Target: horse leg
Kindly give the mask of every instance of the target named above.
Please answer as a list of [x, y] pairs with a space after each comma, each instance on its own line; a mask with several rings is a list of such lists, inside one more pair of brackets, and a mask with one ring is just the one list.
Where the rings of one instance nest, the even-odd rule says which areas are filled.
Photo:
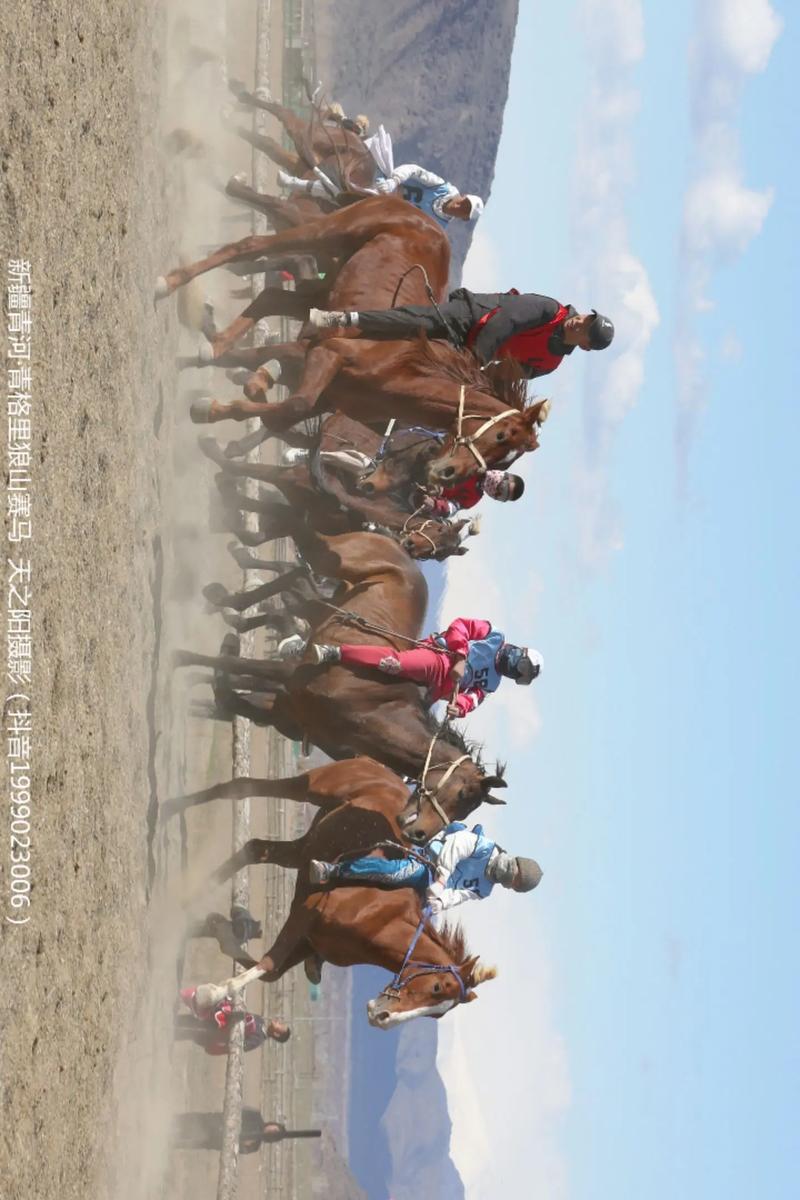
[[189, 665], [200, 665], [210, 667], [215, 671], [227, 675], [249, 675], [273, 682], [278, 688], [289, 680], [296, 667], [294, 663], [277, 660], [261, 660], [225, 653], [215, 656], [203, 655], [187, 650], [176, 650], [173, 655], [173, 664], [176, 668]]
[[157, 281], [155, 299], [159, 300], [167, 296], [199, 275], [228, 263], [258, 258], [264, 253], [274, 237], [279, 235], [250, 235], [238, 241], [228, 243], [207, 257], [189, 265], [175, 268]]
[[[342, 361], [341, 356], [335, 351], [327, 348], [328, 342], [322, 342], [311, 349], [306, 356], [303, 374], [298, 391], [282, 402], [269, 404], [244, 397], [225, 404], [210, 397], [194, 401], [191, 407], [191, 418], [196, 423], [215, 423], [224, 419], [245, 420], [255, 416], [260, 417], [267, 428], [273, 432], [281, 432], [310, 417], [320, 396], [338, 374]], [[267, 353], [279, 357], [275, 352], [283, 347], [265, 347]]]
[[290, 914], [272, 946], [255, 966], [235, 977], [224, 981], [219, 987], [224, 990], [219, 994], [219, 999], [236, 994], [246, 988], [247, 984], [258, 978], [266, 982], [274, 982], [293, 966], [302, 961], [308, 953], [308, 935], [316, 915], [301, 905], [293, 904]]
[[257, 133], [242, 126], [236, 126], [233, 131], [254, 148], [262, 152], [279, 166], [291, 174], [296, 175], [307, 169], [307, 165], [298, 156], [285, 149], [280, 142], [270, 136]]
[[214, 885], [222, 884], [231, 878], [241, 869], [250, 865], [270, 863], [290, 869], [299, 869], [302, 862], [302, 854], [305, 838], [293, 841], [267, 840], [254, 838], [249, 840], [243, 847], [224, 862], [212, 875], [212, 881]]
[[229, 180], [225, 189], [226, 193], [236, 199], [246, 202], [269, 217], [276, 231], [282, 231], [302, 224], [305, 218], [304, 214], [294, 202], [258, 192], [244, 182], [244, 176], [233, 175]]
[[229, 593], [219, 584], [211, 584], [203, 590], [204, 597], [216, 607], [228, 607], [240, 612], [254, 605], [290, 589], [295, 582], [305, 574], [303, 568], [297, 567], [272, 580], [257, 587], [237, 593]]
[[[216, 333], [209, 338], [214, 358], [209, 361], [204, 359], [202, 365], [208, 365], [220, 359], [255, 326], [260, 319], [270, 316], [283, 316], [300, 321], [306, 321], [314, 300], [327, 295], [327, 289], [321, 287], [317, 296], [307, 299], [304, 294], [277, 287], [266, 287], [240, 315], [223, 330]], [[265, 347], [271, 351], [272, 347]], [[270, 353], [269, 357], [275, 357]]]

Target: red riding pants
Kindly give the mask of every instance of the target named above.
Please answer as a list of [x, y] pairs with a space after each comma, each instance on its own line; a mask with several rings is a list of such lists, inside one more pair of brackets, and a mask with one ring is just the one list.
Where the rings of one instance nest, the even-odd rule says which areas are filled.
[[343, 665], [373, 667], [385, 673], [426, 685], [437, 699], [450, 694], [453, 686], [449, 679], [452, 660], [450, 655], [434, 648], [420, 647], [399, 652], [389, 646], [341, 645], [341, 661]]

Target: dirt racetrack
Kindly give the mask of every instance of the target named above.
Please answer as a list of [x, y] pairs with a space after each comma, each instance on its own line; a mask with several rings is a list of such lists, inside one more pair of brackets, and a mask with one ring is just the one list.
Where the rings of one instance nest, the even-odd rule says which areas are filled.
[[[32, 559], [33, 685], [31, 904], [24, 927], [2, 922], [0, 1177], [8, 1200], [128, 1199], [163, 1194], [170, 1114], [187, 1082], [186, 1062], [168, 1036], [182, 947], [176, 910], [183, 856], [192, 861], [200, 834], [217, 862], [229, 851], [229, 813], [206, 815], [187, 838], [186, 825], [159, 826], [157, 804], [167, 796], [230, 771], [228, 727], [187, 718], [190, 684], [172, 675], [168, 652], [178, 642], [214, 650], [225, 627], [197, 601], [199, 587], [213, 577], [237, 581], [222, 538], [207, 536], [212, 471], [196, 450], [196, 432], [188, 421], [186, 392], [200, 382], [192, 370], [179, 377], [174, 359], [198, 340], [180, 326], [178, 304], [152, 305], [154, 279], [183, 252], [196, 257], [202, 245], [244, 235], [250, 225], [219, 192], [219, 181], [249, 164], [249, 152], [219, 125], [219, 107], [226, 97], [222, 56], [252, 74], [253, 0], [187, 0], [166, 6], [147, 0], [5, 2], [0, 8], [2, 57], [2, 206], [0, 231], [3, 259], [29, 258], [32, 272], [33, 534], [18, 554]], [[0, 868], [3, 917], [8, 913], [8, 836], [4, 829]], [[226, 316], [232, 311], [225, 277], [208, 286]], [[184, 296], [183, 319], [190, 321], [197, 296]]]

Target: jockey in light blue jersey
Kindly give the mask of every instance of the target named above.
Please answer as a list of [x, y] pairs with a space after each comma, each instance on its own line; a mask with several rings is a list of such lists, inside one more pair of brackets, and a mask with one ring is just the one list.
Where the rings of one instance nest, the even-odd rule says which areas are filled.
[[376, 183], [376, 190], [381, 194], [399, 194], [404, 199], [435, 219], [445, 229], [453, 218], [472, 221], [477, 220], [485, 208], [483, 201], [478, 195], [462, 194], [453, 184], [416, 164], [408, 163], [396, 167], [388, 177], [379, 177]]
[[359, 884], [389, 889], [408, 886], [425, 891], [425, 904], [436, 914], [468, 900], [482, 899], [489, 895], [496, 884], [520, 892], [530, 891], [538, 885], [542, 875], [539, 865], [532, 859], [511, 856], [488, 838], [479, 824], [470, 830], [461, 822], [453, 822], [429, 842], [424, 855], [387, 859], [368, 856], [331, 864], [312, 860], [309, 873], [312, 883], [348, 885]]

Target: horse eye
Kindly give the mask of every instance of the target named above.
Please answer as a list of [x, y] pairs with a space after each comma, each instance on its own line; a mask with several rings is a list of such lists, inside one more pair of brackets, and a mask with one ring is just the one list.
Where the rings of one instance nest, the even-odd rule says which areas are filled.
[[496, 440], [499, 442], [505, 441], [506, 436], [505, 432], [499, 431], [496, 436]]
[[438, 983], [436, 983], [433, 988], [434, 995], [435, 994], [437, 994], [441, 992], [441, 985]]

